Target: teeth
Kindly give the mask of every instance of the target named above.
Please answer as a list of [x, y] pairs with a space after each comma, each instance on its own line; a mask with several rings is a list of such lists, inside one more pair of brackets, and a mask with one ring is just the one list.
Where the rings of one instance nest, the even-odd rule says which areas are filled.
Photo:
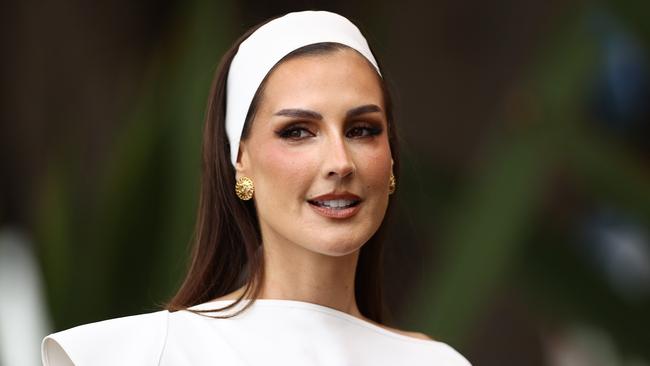
[[354, 203], [356, 201], [350, 200], [329, 200], [327, 201], [316, 201], [318, 204], [324, 206], [332, 208], [346, 207]]

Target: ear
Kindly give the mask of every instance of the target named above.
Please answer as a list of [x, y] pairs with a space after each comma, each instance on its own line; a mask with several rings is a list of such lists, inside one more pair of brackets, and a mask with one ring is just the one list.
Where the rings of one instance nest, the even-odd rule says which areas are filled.
[[249, 151], [245, 142], [240, 140], [239, 148], [236, 165], [235, 164], [236, 174], [236, 180], [243, 176], [250, 177], [250, 164]]

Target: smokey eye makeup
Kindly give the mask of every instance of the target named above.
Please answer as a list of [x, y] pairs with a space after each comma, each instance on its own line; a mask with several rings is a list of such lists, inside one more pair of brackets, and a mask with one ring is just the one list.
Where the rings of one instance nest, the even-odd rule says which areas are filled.
[[[292, 123], [275, 131], [275, 133], [279, 138], [284, 139], [297, 141], [316, 136], [316, 132], [312, 131], [313, 129], [303, 123]], [[345, 133], [346, 137], [355, 139], [372, 137], [379, 135], [383, 132], [383, 127], [379, 124], [362, 122], [360, 123], [356, 123], [347, 129]]]
[[275, 132], [281, 139], [300, 140], [309, 137], [316, 136], [309, 129], [299, 125], [295, 125], [280, 130]]
[[306, 124], [302, 123], [290, 123], [290, 124], [279, 129], [274, 132], [280, 138], [290, 140], [301, 140], [305, 138], [316, 136]]
[[346, 136], [353, 138], [359, 138], [376, 136], [381, 134], [383, 130], [382, 126], [377, 124], [365, 123], [360, 123], [352, 126], [346, 132]]

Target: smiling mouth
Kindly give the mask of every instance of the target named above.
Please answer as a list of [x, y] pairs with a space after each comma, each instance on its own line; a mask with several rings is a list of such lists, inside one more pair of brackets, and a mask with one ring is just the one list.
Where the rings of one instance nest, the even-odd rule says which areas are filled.
[[339, 199], [335, 200], [309, 200], [308, 203], [315, 206], [325, 208], [336, 210], [342, 210], [357, 206], [361, 202], [360, 200]]
[[361, 200], [359, 199], [330, 199], [324, 200], [309, 200], [307, 201], [312, 209], [318, 214], [324, 217], [332, 219], [347, 219], [355, 215], [359, 212]]

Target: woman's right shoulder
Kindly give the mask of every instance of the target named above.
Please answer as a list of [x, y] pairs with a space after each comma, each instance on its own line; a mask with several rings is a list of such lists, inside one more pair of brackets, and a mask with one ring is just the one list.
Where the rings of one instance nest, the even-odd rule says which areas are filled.
[[157, 365], [166, 341], [169, 315], [167, 310], [112, 319], [82, 325], [49, 335], [43, 339], [41, 347], [42, 361], [44, 366], [128, 365]]

